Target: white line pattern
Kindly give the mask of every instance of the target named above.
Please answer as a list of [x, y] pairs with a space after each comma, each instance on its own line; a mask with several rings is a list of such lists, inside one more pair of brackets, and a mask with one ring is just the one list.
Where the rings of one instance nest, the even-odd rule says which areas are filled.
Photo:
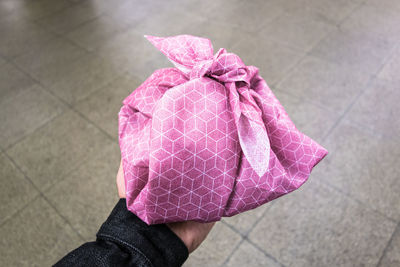
[[307, 180], [313, 167], [327, 154], [326, 150], [314, 141], [297, 130], [285, 111], [266, 83], [259, 75], [257, 67], [245, 65], [238, 56], [221, 49], [214, 55], [211, 42], [207, 39], [186, 35], [165, 38], [146, 36], [152, 44], [160, 50], [174, 63], [176, 67], [157, 70], [148, 79], [123, 101], [123, 106], [119, 114], [119, 137], [125, 177], [128, 208], [148, 224], [152, 224], [191, 220], [205, 222], [218, 220], [224, 216], [230, 216], [252, 209], [298, 188]]

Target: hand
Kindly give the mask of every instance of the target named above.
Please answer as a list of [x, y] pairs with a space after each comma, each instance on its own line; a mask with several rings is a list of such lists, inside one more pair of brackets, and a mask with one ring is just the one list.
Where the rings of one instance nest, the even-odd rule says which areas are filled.
[[[192, 221], [187, 221], [183, 222], [168, 223], [166, 224], [184, 243], [187, 247], [190, 253], [200, 246], [200, 245], [205, 239], [212, 228], [215, 224], [215, 222], [207, 223], [203, 223]], [[120, 198], [126, 198], [126, 194], [122, 162], [121, 160], [116, 180], [118, 192]]]

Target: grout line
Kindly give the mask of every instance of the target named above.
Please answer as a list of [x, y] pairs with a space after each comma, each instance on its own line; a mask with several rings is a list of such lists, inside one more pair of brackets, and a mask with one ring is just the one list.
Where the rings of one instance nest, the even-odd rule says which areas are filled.
[[67, 112], [68, 112], [68, 108], [65, 109], [58, 114], [51, 118], [47, 121], [41, 125], [25, 135], [22, 136], [14, 142], [10, 144], [6, 147], [5, 146], [4, 151], [7, 151], [30, 136], [38, 131], [43, 128], [47, 126], [48, 124], [56, 119]]
[[[14, 63], [12, 63], [16, 68], [25, 74], [35, 82], [43, 88], [43, 90], [44, 90], [62, 103], [72, 111], [79, 115], [82, 118], [90, 124], [91, 124], [98, 130], [107, 136], [111, 141], [115, 141], [115, 139], [99, 126], [92, 121], [85, 117], [79, 112], [77, 112], [73, 105], [61, 98], [45, 86], [38, 80], [32, 76], [27, 72]], [[90, 94], [92, 94], [105, 87], [99, 87]], [[43, 127], [39, 127], [37, 130]]]
[[[242, 236], [241, 240], [228, 257], [223, 264], [226, 264], [231, 257], [241, 244], [246, 240], [257, 249], [269, 257], [275, 260], [275, 259], [267, 254], [258, 246], [248, 239], [248, 235], [253, 229], [261, 220], [265, 214], [270, 208], [270, 206], [257, 220], [248, 231], [244, 234], [240, 233], [235, 227], [223, 221], [223, 223]], [[362, 89], [355, 98], [349, 105], [342, 115], [338, 119], [323, 138], [323, 140], [327, 139], [331, 133], [343, 119], [352, 107], [358, 100], [362, 96], [369, 86], [366, 86], [363, 91]], [[94, 122], [87, 118], [81, 113], [75, 109], [74, 105], [69, 105], [68, 103], [67, 107], [71, 110], [79, 114], [80, 116], [100, 130], [102, 128], [97, 126]], [[382, 255], [377, 265], [379, 265], [386, 252], [392, 241], [393, 237], [400, 226], [400, 222], [395, 229], [387, 245], [384, 250]], [[362, 2], [340, 22], [340, 24], [347, 20], [356, 10], [356, 9], [361, 7], [366, 2]], [[45, 194], [40, 194], [33, 199], [35, 200], [41, 195], [56, 211], [65, 221], [66, 219], [59, 212], [50, 202], [44, 195]], [[76, 43], [64, 36], [56, 34], [58, 36], [63, 37], [63, 39], [67, 40], [77, 46], [80, 47], [89, 53], [93, 53], [85, 48], [78, 45]], [[299, 63], [309, 53], [307, 52], [305, 56], [301, 57], [287, 72], [288, 75]], [[328, 183], [328, 186], [330, 186], [336, 190], [344, 194], [350, 198], [362, 204], [362, 202], [356, 199], [354, 199], [349, 195], [343, 192], [339, 189], [333, 186]], [[60, 114], [53, 118], [37, 129], [34, 132], [48, 124], [51, 121], [62, 114], [67, 111], [60, 112]], [[115, 138], [111, 137], [105, 131], [101, 131], [104, 133], [114, 141], [115, 141]], [[30, 204], [28, 204], [18, 211], [18, 213], [26, 208]], [[102, 88], [98, 88], [92, 93], [88, 97], [96, 92]], [[29, 178], [23, 173], [26, 178], [32, 183]], [[78, 4], [78, 2], [69, 1], [72, 3]], [[22, 138], [22, 140], [33, 133], [30, 134]], [[5, 154], [9, 157], [3, 149], [1, 149]], [[43, 85], [44, 90], [48, 91]], [[99, 17], [97, 15], [93, 20]], [[9, 61], [5, 59], [7, 63]], [[82, 24], [89, 22], [87, 21]], [[0, 227], [4, 224], [3, 222]], [[72, 228], [74, 231], [76, 229]], [[38, 189], [35, 187], [37, 191]], [[55, 96], [54, 94], [51, 95]], [[15, 142], [18, 143], [19, 141]], [[41, 191], [38, 192], [41, 193]]]
[[262, 213], [256, 221], [250, 226], [248, 230], [243, 233], [239, 231], [236, 227], [228, 222], [224, 221], [220, 221], [224, 224], [230, 228], [244, 238], [246, 238], [249, 234], [255, 227], [258, 223], [272, 206], [276, 202], [268, 202], [261, 205], [269, 205]]
[[[35, 132], [49, 124], [52, 121], [60, 116], [66, 112], [70, 111], [74, 112], [90, 124], [91, 124], [113, 142], [116, 142], [115, 138], [112, 137], [106, 132], [97, 125], [87, 118], [81, 115], [81, 113], [76, 111], [71, 104], [67, 103], [67, 102], [56, 95], [51, 91], [50, 91], [40, 82], [13, 62], [7, 61], [20, 71], [25, 74], [29, 77], [35, 82], [42, 87], [42, 89], [57, 99], [66, 106], [66, 110], [54, 117], [47, 122], [36, 129], [20, 140], [21, 141], [31, 135]], [[30, 178], [19, 166], [11, 157], [7, 152], [1, 149], [6, 157], [15, 165], [16, 169], [20, 171], [24, 176], [26, 180], [30, 183], [39, 194], [55, 211], [73, 230], [79, 237], [82, 241], [86, 240], [83, 237], [73, 226], [66, 217], [63, 216], [49, 200], [44, 194], [33, 182]], [[6, 222], [12, 217], [10, 217], [1, 224], [0, 227]], [[86, 162], [82, 162], [79, 166], [85, 163]], [[24, 208], [30, 204], [28, 203]], [[67, 173], [70, 173], [74, 170], [70, 170], [72, 171]], [[96, 91], [100, 89], [99, 87]], [[68, 175], [66, 173], [65, 177]]]
[[[295, 69], [299, 64], [301, 62], [308, 56], [316, 57], [320, 60], [330, 63], [338, 64], [337, 62], [328, 60], [329, 59], [324, 59], [311, 55], [311, 51], [327, 38], [329, 37], [329, 35], [335, 30], [333, 30], [329, 32], [317, 42], [313, 45], [307, 50], [300, 49], [305, 52], [304, 56], [300, 58], [300, 60], [292, 67], [287, 70], [285, 75], [279, 80], [272, 85], [279, 88], [279, 84], [280, 84], [284, 81], [293, 73]], [[340, 29], [340, 25], [342, 24], [362, 6], [364, 5], [364, 2], [361, 2], [353, 8], [352, 11], [350, 11], [348, 15], [344, 17], [341, 21], [338, 21], [338, 23], [333, 25], [338, 29]], [[299, 49], [301, 48], [296, 48]]]
[[376, 266], [377, 266], [377, 267], [381, 265], [383, 259], [387, 252], [387, 251], [392, 243], [395, 235], [396, 233], [400, 232], [400, 221], [395, 228], [389, 240], [382, 253], [381, 257], [380, 257], [378, 262]]
[[365, 0], [361, 2], [352, 9], [347, 16], [345, 16], [342, 20], [337, 23], [337, 25], [339, 28], [341, 24], [342, 24], [350, 17], [359, 9], [364, 5]]
[[12, 220], [14, 218], [24, 210], [33, 202], [40, 198], [41, 196], [39, 192], [37, 195], [30, 200], [24, 205], [18, 209], [10, 215], [0, 224], [0, 228], [2, 228], [7, 222]]
[[226, 222], [222, 220], [219, 222], [221, 223], [228, 227], [233, 231], [239, 235], [243, 238], [244, 238], [244, 234], [239, 231], [233, 226]]
[[[304, 54], [298, 61], [295, 65], [287, 70], [285, 75], [279, 80], [273, 84], [273, 87], [278, 88], [280, 88], [279, 85], [280, 84], [286, 80], [294, 71], [297, 66], [308, 56], [316, 57], [311, 54], [311, 51], [327, 38], [328, 38], [330, 34], [335, 30], [333, 28], [332, 30], [328, 32], [317, 42], [308, 49], [307, 50], [301, 49], [297, 47], [295, 48], [299, 49], [304, 52]], [[349, 17], [360, 7], [362, 3], [361, 3], [355, 7], [348, 15], [336, 24], [332, 25], [337, 27], [335, 28], [339, 28], [339, 25], [345, 20]], [[324, 59], [317, 58], [324, 62], [337, 64], [337, 62], [332, 62], [328, 60]]]
[[[370, 74], [370, 76], [369, 80], [364, 89], [360, 90], [359, 94], [357, 95], [353, 101], [352, 101], [344, 112], [335, 123], [327, 133], [322, 139], [323, 141], [327, 141], [326, 140], [337, 126], [343, 119], [347, 114], [349, 111], [358, 100], [370, 87], [375, 79], [380, 79], [376, 77], [382, 70], [386, 65], [392, 57], [398, 47], [400, 47], [400, 40], [398, 43], [393, 46], [392, 51], [388, 54], [374, 74]], [[352, 14], [354, 14], [357, 9], [361, 8], [361, 6], [364, 6], [366, 1], [363, 1], [344, 19], [341, 22], [341, 23], [337, 25], [339, 26], [345, 22]], [[377, 38], [381, 39], [379, 36]]]
[[[64, 40], [68, 43], [72, 45], [85, 51], [88, 55], [96, 56], [98, 56], [94, 54], [94, 51], [92, 51], [81, 45], [71, 39], [66, 35], [69, 33], [61, 35], [60, 34], [60, 38], [64, 38], [62, 39]], [[81, 59], [83, 57], [79, 57], [77, 60]], [[70, 32], [72, 32], [71, 30]]]
[[[39, 194], [38, 196], [42, 197], [55, 211], [65, 222], [65, 223], [69, 225], [73, 231], [82, 239], [80, 240], [84, 240], [83, 236], [78, 232], [75, 228], [54, 206], [48, 199], [40, 189], [35, 185], [31, 179], [14, 160], [11, 156], [6, 153], [3, 154], [11, 161], [14, 166], [24, 177], [32, 186]], [[23, 208], [26, 208], [31, 203], [29, 203]], [[2, 225], [4, 224], [3, 222]], [[6, 219], [7, 222], [10, 218], [7, 221]]]
[[85, 238], [79, 233], [78, 229], [75, 229], [75, 228], [69, 220], [65, 217], [47, 197], [42, 192], [42, 196], [44, 199], [56, 212], [71, 228], [74, 232], [75, 231], [79, 238], [84, 242], [85, 242]]
[[[344, 118], [361, 96], [365, 94], [368, 90], [373, 90], [371, 89], [370, 89], [374, 81], [378, 79], [377, 76], [380, 72], [385, 66], [392, 57], [398, 47], [400, 47], [400, 41], [398, 44], [394, 45], [394, 46], [388, 56], [386, 57], [377, 70], [376, 73], [372, 74], [371, 75], [368, 82], [367, 83], [364, 88], [360, 90], [358, 94], [349, 105], [335, 123], [329, 130], [325, 136], [322, 139], [323, 143], [330, 136], [333, 131], [337, 126]], [[375, 134], [377, 132], [373, 130], [372, 130]]]
[[308, 98], [303, 99], [303, 97], [299, 95], [294, 94], [292, 91], [287, 91], [286, 89], [282, 89], [280, 86], [276, 85], [274, 86], [269, 86], [272, 91], [277, 91], [279, 92], [287, 95], [294, 100], [302, 102], [312, 106], [314, 106], [331, 114], [334, 115], [338, 116], [342, 114], [341, 113], [336, 111], [336, 110], [329, 108], [325, 105], [321, 104], [321, 103], [308, 100]]
[[279, 261], [274, 257], [265, 251], [256, 244], [251, 240], [247, 238], [245, 238], [247, 242], [249, 242], [252, 246], [258, 250], [266, 256], [271, 259], [276, 263], [284, 267], [285, 267], [285, 265]]
[[[61, 33], [58, 33], [67, 39], [70, 39], [66, 36], [70, 33], [85, 25], [86, 24], [90, 23], [94, 21], [99, 18], [99, 17], [103, 15], [104, 11], [103, 12], [98, 14], [94, 17], [86, 21], [82, 22], [77, 25], [76, 25], [70, 29], [67, 30]], [[86, 48], [85, 50], [87, 50]]]
[[371, 79], [367, 84], [364, 89], [360, 90], [357, 94], [355, 98], [353, 99], [349, 105], [338, 118], [335, 122], [326, 133], [322, 138], [322, 142], [325, 142], [327, 139], [340, 123], [341, 122], [342, 122], [344, 118], [351, 109], [353, 106], [357, 101], [363, 94], [365, 90], [366, 87], [367, 89], [370, 85], [371, 81]]
[[[286, 74], [273, 84], [274, 87], [278, 87], [279, 89], [279, 84], [280, 84], [290, 76], [294, 71], [297, 66], [308, 56], [312, 56], [311, 51], [320, 43], [324, 40], [329, 37], [329, 35], [335, 30], [333, 29], [329, 31], [314, 44], [310, 46], [311, 47], [305, 50], [300, 48], [296, 46], [295, 48], [297, 48], [295, 50], [298, 50], [304, 52], [304, 55], [291, 67], [286, 70]], [[338, 21], [338, 23], [331, 25], [335, 28], [339, 28], [340, 25], [358, 9], [360, 8], [363, 3], [362, 2], [357, 5], [357, 6], [353, 8], [353, 10], [349, 12], [349, 14], [340, 21]], [[323, 61], [327, 61], [325, 62], [331, 63], [329, 60], [321, 59]], [[280, 44], [284, 44], [278, 40], [274, 40]], [[293, 47], [293, 50], [294, 49], [293, 45], [288, 47]], [[337, 64], [337, 61], [333, 63]], [[316, 12], [318, 12], [317, 9]]]
[[[50, 35], [52, 37], [45, 41], [48, 43], [57, 38], [59, 38], [68, 39], [63, 36], [63, 34], [57, 33], [48, 29], [44, 27], [40, 24], [37, 22], [43, 19], [62, 12], [73, 7], [78, 5], [81, 4], [80, 2], [68, 1], [69, 5], [68, 5], [63, 8], [53, 12], [37, 18], [32, 19], [24, 17], [22, 19], [34, 25]], [[22, 56], [29, 53], [31, 50], [26, 49], [26, 50], [16, 55], [9, 57], [8, 56], [9, 60], [4, 55], [3, 59], [4, 59], [9, 63], [18, 57]], [[14, 11], [10, 13], [7, 15], [9, 16], [16, 12]]]
[[368, 207], [368, 203], [365, 203], [346, 192], [328, 182], [324, 182], [319, 180], [315, 180], [315, 182], [320, 184], [321, 185], [328, 187], [332, 189], [338, 193], [357, 203], [363, 208], [372, 213], [375, 213], [392, 222], [397, 223], [397, 220], [388, 216], [380, 211], [372, 208], [369, 205]]
[[[283, 266], [284, 266], [280, 261], [269, 254], [251, 240], [248, 236], [253, 229], [255, 228], [265, 215], [271, 207], [268, 207], [263, 213], [260, 217], [249, 229], [251, 229], [251, 230], [244, 234], [240, 232], [232, 225], [224, 221], [221, 222], [225, 224], [225, 225], [232, 229], [235, 233], [237, 233], [250, 243], [256, 248], [264, 254], [275, 261]], [[353, 197], [347, 193], [332, 185], [328, 182], [327, 183], [323, 183], [319, 181], [316, 182], [319, 183], [334, 190], [340, 194], [357, 203], [362, 207], [369, 211], [373, 213], [375, 213], [392, 222], [397, 223], [396, 219], [391, 218], [377, 210], [371, 208], [361, 201]], [[228, 258], [225, 263], [229, 260], [233, 253]], [[273, 202], [271, 206], [275, 204]], [[400, 227], [400, 222], [399, 224], [399, 229]]]
[[[223, 223], [231, 229], [236, 233], [237, 233], [241, 236], [243, 240], [239, 243], [241, 244], [245, 240], [247, 241], [266, 256], [274, 261], [280, 265], [285, 266], [274, 257], [257, 246], [255, 246], [253, 242], [251, 242], [248, 236], [250, 233], [262, 219], [268, 211], [275, 203], [276, 202], [267, 202], [270, 203], [270, 204], [257, 220], [253, 223], [245, 233], [243, 233], [238, 230], [232, 225], [224, 221], [220, 221]], [[233, 255], [234, 253], [232, 252], [225, 261], [224, 264], [228, 264], [227, 263]], [[238, 249], [239, 245], [234, 249], [234, 252]], [[264, 203], [263, 205], [267, 204], [268, 203]]]
[[274, 204], [275, 206], [276, 201], [274, 201], [275, 200], [277, 199], [272, 200], [272, 201], [271, 201], [264, 204], [270, 203], [269, 205], [259, 218], [256, 220], [246, 233], [245, 236], [245, 238], [248, 238], [249, 235], [253, 230], [260, 222], [262, 219], [272, 207]]
[[[106, 39], [100, 44], [92, 49], [90, 49], [86, 47], [75, 41], [68, 36], [69, 33], [71, 33], [76, 30], [80, 27], [84, 26], [84, 24], [88, 24], [93, 21], [100, 18], [102, 16], [106, 16], [107, 18], [111, 18], [105, 13], [104, 13], [88, 21], [83, 24], [79, 25], [79, 27], [73, 28], [75, 29], [69, 31], [64, 34], [63, 35], [62, 37], [70, 43], [78, 47], [95, 56], [99, 56], [98, 53], [99, 46], [100, 46], [106, 42], [107, 42], [107, 39]], [[113, 36], [111, 37], [114, 37], [129, 30], [130, 26], [131, 25], [124, 25], [121, 28], [113, 32]]]
[[37, 22], [41, 20], [52, 16], [57, 15], [70, 9], [76, 6], [83, 5], [83, 3], [87, 2], [86, 0], [81, 2], [79, 1], [66, 1], [70, 4], [60, 9], [50, 13], [50, 12], [47, 14], [43, 16], [33, 19], [30, 20], [35, 23], [37, 25], [41, 25], [37, 23]]
[[74, 108], [76, 107], [71, 107], [72, 110], [89, 123], [95, 126], [95, 128], [96, 128], [105, 135], [113, 142], [118, 142], [118, 138], [116, 138], [112, 136], [107, 132], [104, 130], [94, 122], [88, 118], [82, 113], [76, 109]]
[[238, 244], [234, 247], [230, 253], [224, 261], [220, 266], [226, 266], [226, 265], [234, 254], [235, 254], [240, 246], [245, 240], [244, 236], [243, 238], [242, 236], [240, 242], [238, 242]]
[[[253, 242], [248, 238], [248, 233], [244, 234], [240, 232], [233, 226], [223, 221], [220, 222], [227, 226], [236, 233], [240, 235], [242, 239], [236, 247], [235, 247], [227, 258], [222, 265], [222, 266], [227, 264], [231, 258], [238, 249], [241, 244], [245, 241], [249, 242], [250, 244], [266, 256], [278, 264], [282, 266], [284, 266], [281, 262], [271, 255], [259, 247]], [[258, 220], [254, 223], [250, 229], [254, 228], [262, 218], [266, 212], [271, 208], [269, 206], [263, 213]]]
[[[111, 141], [115, 142], [117, 140], [112, 136], [110, 135], [98, 125], [94, 122], [85, 116], [74, 107], [78, 103], [71, 104], [66, 101], [47, 88], [47, 87], [34, 77], [28, 72], [21, 68], [15, 63], [14, 59], [20, 56], [29, 53], [27, 52], [17, 56], [11, 59], [6, 61], [8, 63], [13, 65], [16, 69], [20, 71], [26, 75], [41, 87], [42, 89], [61, 102], [68, 108], [76, 113], [85, 120], [91, 124], [97, 129], [107, 136]], [[78, 48], [83, 49], [87, 54], [83, 56], [91, 55], [94, 56], [98, 56], [98, 54], [83, 47], [82, 47], [64, 36], [58, 35], [56, 34], [59, 38]], [[111, 83], [115, 81], [119, 78], [124, 74], [128, 73], [128, 71], [124, 71], [122, 74], [118, 74], [108, 82], [104, 85], [99, 87], [84, 98], [81, 100], [83, 100], [109, 85]], [[79, 61], [82, 57], [77, 57], [77, 58], [71, 62]], [[39, 127], [35, 131], [43, 127]], [[30, 134], [24, 137], [28, 137], [31, 133]], [[24, 138], [19, 139], [23, 140]], [[50, 41], [55, 39], [51, 39]], [[12, 144], [15, 145], [16, 143]]]

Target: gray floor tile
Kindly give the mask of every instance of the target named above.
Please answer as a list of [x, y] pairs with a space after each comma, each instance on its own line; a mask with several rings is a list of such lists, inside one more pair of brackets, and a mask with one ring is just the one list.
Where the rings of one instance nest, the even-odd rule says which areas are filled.
[[0, 175], [1, 179], [0, 194], [0, 226], [11, 216], [16, 213], [38, 195], [38, 191], [26, 180], [24, 176], [6, 156], [2, 153], [0, 153]]
[[23, 1], [24, 3], [18, 11], [12, 14], [16, 15], [17, 14], [22, 16], [25, 18], [32, 20], [36, 20], [49, 15], [59, 12], [73, 4], [67, 0], [60, 0], [56, 1], [50, 0], [38, 0], [36, 1]]
[[[141, 78], [144, 80], [154, 72], [154, 70], [164, 67], [171, 67], [172, 65], [161, 52], [156, 49], [143, 35], [134, 30], [128, 30], [117, 35], [102, 44], [96, 52], [99, 56], [104, 58], [108, 62], [120, 67], [121, 71], [128, 71], [129, 73]], [[126, 44], [134, 44], [132, 46]]]
[[400, 145], [397, 139], [391, 139], [374, 135], [365, 129], [356, 126], [352, 123], [343, 121], [332, 133], [327, 139], [324, 144], [330, 153], [324, 162], [320, 167], [316, 169], [314, 175], [325, 182], [330, 184], [363, 203], [367, 206], [387, 216], [396, 220], [400, 220], [400, 196], [398, 193], [400, 189], [400, 184], [398, 166], [400, 166]]
[[38, 49], [32, 50], [30, 52], [15, 58], [14, 62], [22, 69], [40, 81], [47, 75], [48, 76], [54, 73], [54, 69], [60, 68], [66, 64], [70, 63], [78, 59], [87, 54], [85, 50], [67, 42], [62, 38], [57, 38], [52, 40], [42, 47]]
[[400, 74], [399, 76], [400, 70], [400, 44], [391, 56], [377, 76], [377, 77], [385, 80], [397, 82], [399, 85], [400, 81]]
[[37, 85], [35, 85], [25, 90], [13, 98], [8, 98], [8, 101], [4, 101], [0, 106], [0, 146], [4, 149], [13, 144], [36, 129], [40, 127], [53, 118], [61, 113], [66, 107], [54, 97], [45, 91]]
[[1, 104], [11, 99], [23, 91], [29, 88], [35, 84], [35, 81], [26, 74], [21, 71], [12, 64], [8, 63], [3, 63], [5, 64], [0, 65], [0, 104]]
[[20, 8], [23, 4], [21, 1], [8, 0], [4, 0], [0, 2], [0, 15], [2, 18], [7, 16], [11, 14]]
[[59, 34], [63, 34], [68, 32], [76, 28], [80, 25], [95, 18], [100, 15], [102, 10], [98, 10], [93, 5], [88, 2], [84, 2], [81, 4], [74, 5], [61, 11], [45, 17], [41, 19], [37, 20], [37, 23], [47, 30]]
[[351, 33], [355, 33], [359, 32], [364, 33], [374, 33], [375, 36], [379, 37], [384, 40], [393, 41], [399, 41], [400, 29], [400, 22], [399, 11], [394, 10], [386, 7], [387, 6], [369, 5], [361, 5], [358, 9], [353, 12], [339, 27]]
[[40, 197], [30, 204], [20, 213], [4, 224], [0, 229], [0, 234], [2, 237], [0, 243], [0, 249], [2, 252], [2, 257], [0, 257], [0, 266], [50, 266], [73, 249], [79, 246], [82, 242], [75, 232], [62, 219], [51, 206]]
[[0, 20], [0, 34], [3, 38], [0, 38], [0, 54], [9, 59], [14, 58], [14, 57], [40, 47], [56, 36], [46, 31], [31, 21], [21, 18], [17, 16], [9, 16]]
[[70, 172], [87, 160], [97, 154], [100, 149], [111, 142], [103, 133], [80, 117], [74, 112], [68, 111], [58, 117], [6, 151], [30, 178], [37, 187], [44, 191], [51, 185], [60, 181]]
[[400, 11], [400, 2], [396, 0], [368, 0], [364, 2], [366, 3], [364, 4], [369, 5], [381, 8], [384, 7], [388, 9], [395, 10], [396, 10]]
[[223, 223], [217, 222], [205, 241], [200, 245], [200, 247], [193, 252], [183, 266], [187, 267], [192, 266], [220, 266], [228, 257], [241, 240], [241, 236], [225, 225]]
[[308, 51], [327, 35], [330, 32], [335, 28], [329, 21], [323, 19], [319, 14], [312, 11], [303, 10], [303, 12], [285, 13], [275, 19], [266, 25], [258, 34], [259, 34], [269, 39], [275, 40], [286, 44], [294, 46], [304, 51]]
[[133, 2], [138, 5], [141, 1], [139, 0], [116, 0], [112, 1], [104, 0], [68, 0], [74, 4], [82, 4], [82, 6], [89, 8], [100, 14], [103, 14], [108, 11], [111, 11], [117, 8], [126, 3], [133, 3]]
[[[127, 0], [121, 0], [123, 1], [117, 1], [116, 5], [114, 0], [113, 3], [111, 7], [107, 8], [105, 14], [127, 25], [132, 26], [133, 29], [138, 24], [143, 21], [148, 20], [150, 14], [152, 18], [159, 16], [156, 14], [162, 13], [173, 8], [177, 9], [177, 5], [168, 1], [157, 0], [153, 1]], [[102, 0], [103, 6], [106, 7], [110, 5], [110, 1]]]
[[307, 56], [290, 72], [286, 75], [282, 82], [277, 84], [277, 88], [281, 90], [297, 96], [304, 100], [310, 101], [323, 106], [337, 113], [342, 114], [355, 99], [365, 88], [370, 80], [370, 75], [359, 71], [357, 68], [343, 68], [341, 65], [316, 58], [311, 56]]
[[115, 179], [118, 170], [120, 158], [120, 153], [118, 143], [113, 143], [103, 147], [96, 157], [90, 159], [84, 164], [70, 174], [62, 181], [44, 193], [49, 200], [56, 208], [87, 241], [93, 240], [102, 223], [106, 220], [112, 209], [119, 199], [116, 186]]
[[264, 254], [264, 253], [260, 251], [247, 241], [245, 240], [234, 253], [225, 266], [228, 267], [241, 267], [245, 266], [250, 267], [267, 266], [276, 267], [278, 266], [283, 266], [277, 262]]
[[60, 0], [56, 1], [50, 0], [23, 1], [9, 0], [1, 1], [0, 14], [1, 17], [10, 17], [10, 16], [32, 20], [38, 19], [45, 16], [61, 10], [71, 5], [72, 2], [65, 0]]
[[127, 26], [117, 19], [116, 19], [103, 15], [97, 18], [86, 23], [82, 25], [76, 29], [66, 35], [66, 37], [85, 49], [92, 51], [99, 47], [103, 42], [111, 38], [127, 27]]
[[[337, 24], [339, 23], [353, 12], [353, 10], [359, 6], [364, 0], [338, 0], [334, 1], [326, 0], [305, 0], [291, 1], [289, 0], [290, 5], [287, 6], [286, 11], [292, 14], [305, 14], [308, 12], [315, 12], [317, 16], [326, 21], [332, 24]], [[280, 2], [281, 0], [275, 0]]]
[[376, 79], [372, 83], [357, 101], [349, 111], [347, 117], [351, 120], [364, 125], [368, 128], [372, 129], [376, 132], [392, 138], [398, 138], [400, 135], [400, 112], [398, 108], [398, 104], [400, 101], [399, 83], [395, 80], [388, 81], [384, 80]]
[[276, 201], [250, 234], [250, 239], [270, 255], [286, 266], [376, 266], [382, 253], [394, 230], [396, 224], [367, 209], [349, 198], [318, 182], [310, 180], [299, 190]]
[[[168, 36], [185, 33], [209, 38], [213, 42], [215, 53], [221, 46], [239, 55], [247, 65], [256, 66], [299, 129], [326, 147], [330, 153], [314, 171], [311, 179], [298, 191], [258, 208], [219, 222], [199, 249], [191, 255], [185, 266], [242, 266], [377, 266], [400, 266], [399, 250], [400, 184], [398, 177], [400, 120], [397, 108], [400, 98], [397, 91], [399, 80], [400, 2], [396, 0], [252, 0], [188, 1], [96, 0], [1, 0], [0, 8], [0, 151], [0, 185], [0, 236], [0, 266], [48, 266], [81, 243], [79, 235], [90, 241], [116, 201], [115, 174], [118, 167], [117, 116], [122, 100], [157, 69], [173, 65], [144, 38], [143, 34]], [[44, 193], [50, 204], [35, 192], [34, 187], [23, 173]], [[59, 102], [68, 102], [76, 111], [65, 111]], [[377, 75], [378, 81], [369, 81], [370, 75]], [[242, 239], [249, 231], [251, 241]], [[343, 123], [335, 124], [344, 113]], [[57, 215], [59, 210], [67, 222]]]
[[205, 38], [210, 39], [213, 46], [214, 54], [221, 48], [225, 48], [228, 52], [232, 52], [232, 49], [238, 41], [238, 36], [243, 36], [241, 35], [249, 36], [252, 34], [242, 29], [237, 26], [231, 25], [227, 25], [213, 21], [206, 20], [198, 25], [192, 25], [188, 27], [187, 32], [188, 34]]
[[400, 224], [399, 224], [396, 231], [395, 232], [389, 245], [384, 254], [379, 266], [400, 266]]
[[142, 81], [128, 75], [125, 75], [118, 78], [98, 91], [78, 103], [75, 107], [82, 114], [104, 130], [111, 136], [118, 138], [118, 114], [122, 106], [122, 101], [138, 87]]
[[0, 56], [0, 67], [5, 64], [6, 64], [6, 60]]
[[[202, 18], [194, 15], [189, 12], [185, 12], [180, 9], [175, 9], [171, 10], [167, 9], [166, 11], [157, 13], [153, 15], [151, 20], [144, 20], [137, 24], [136, 31], [142, 35], [165, 36], [170, 36], [182, 34], [187, 34], [187, 29], [199, 24], [204, 21]], [[186, 23], [182, 23], [183, 20]]]
[[[260, 0], [254, 1], [226, 1], [218, 2], [218, 6], [210, 9], [205, 15], [209, 20], [211, 20], [230, 26], [234, 25], [247, 31], [255, 33], [258, 35], [261, 28], [283, 12], [284, 10], [280, 4], [273, 1], [264, 1]], [[237, 39], [241, 39], [240, 34]]]
[[321, 143], [324, 137], [328, 134], [330, 130], [339, 118], [339, 113], [328, 110], [326, 108], [318, 106], [312, 103], [304, 101], [296, 96], [293, 96], [279, 90], [273, 90], [275, 95], [283, 106], [293, 122], [299, 130], [311, 138]]
[[112, 1], [104, 0], [69, 0], [75, 3], [79, 3], [84, 2], [88, 3], [89, 6], [90, 4], [94, 8], [103, 12], [108, 10], [110, 11], [113, 9], [115, 9], [123, 5], [124, 4], [130, 3], [134, 3], [136, 4], [141, 1], [139, 0], [117, 0], [110, 2]]
[[232, 52], [238, 55], [246, 65], [253, 65], [260, 69], [260, 74], [270, 86], [275, 84], [280, 81], [289, 70], [304, 56], [304, 52], [296, 50], [291, 47], [278, 43], [275, 41], [260, 36], [244, 35], [242, 39], [232, 47]]
[[57, 64], [43, 71], [38, 79], [45, 87], [56, 95], [70, 104], [74, 104], [78, 101], [83, 99], [95, 91], [100, 89], [115, 78], [118, 75], [119, 71], [113, 64], [93, 54], [87, 54], [77, 60], [63, 64]]
[[375, 74], [381, 67], [386, 57], [390, 54], [394, 47], [395, 43], [380, 39], [373, 33], [357, 33], [353, 32], [349, 33], [344, 30], [339, 29], [333, 31], [310, 51], [310, 54], [326, 60], [338, 63], [345, 69], [349, 68], [351, 69], [358, 68], [358, 70], [369, 74]]
[[[220, 9], [224, 8], [224, 3], [226, 3], [226, 1], [222, 0], [218, 1], [208, 0], [199, 1], [195, 0], [188, 0], [184, 1], [176, 0], [173, 0], [169, 1], [170, 5], [174, 7], [183, 11], [188, 11], [193, 14], [197, 16], [204, 17], [209, 17], [212, 15], [209, 13], [216, 9]], [[234, 2], [236, 5], [235, 0], [233, 0], [229, 1], [230, 2]]]
[[239, 232], [243, 235], [247, 235], [248, 232], [252, 230], [253, 225], [257, 222], [270, 206], [270, 203], [268, 203], [263, 205], [252, 210], [247, 211], [243, 213], [235, 215], [231, 217], [224, 217], [222, 220], [226, 223], [233, 227]]

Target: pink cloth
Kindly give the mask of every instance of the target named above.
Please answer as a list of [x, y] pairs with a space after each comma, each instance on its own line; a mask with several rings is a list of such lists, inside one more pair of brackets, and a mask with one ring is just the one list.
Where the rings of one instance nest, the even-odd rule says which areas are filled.
[[313, 167], [327, 154], [326, 150], [317, 143], [297, 130], [295, 126], [264, 80], [259, 76], [257, 67], [246, 66], [238, 56], [221, 49], [214, 55], [211, 42], [207, 39], [186, 35], [165, 38], [144, 36], [171, 60], [176, 67], [157, 70], [140, 86], [124, 100], [119, 115], [119, 138], [126, 186], [127, 208], [148, 224], [153, 224], [192, 220], [203, 222], [217, 221], [224, 216], [231, 216], [252, 209], [298, 188], [307, 180]]

